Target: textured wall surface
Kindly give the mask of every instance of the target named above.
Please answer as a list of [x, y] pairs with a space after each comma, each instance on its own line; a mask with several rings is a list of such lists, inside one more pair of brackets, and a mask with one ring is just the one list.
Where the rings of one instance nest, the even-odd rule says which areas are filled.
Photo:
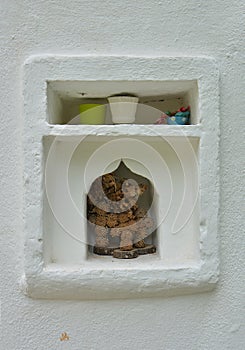
[[[244, 142], [241, 127], [243, 115], [242, 108], [244, 86], [241, 79], [243, 53], [242, 28], [243, 1], [212, 0], [168, 1], [128, 1], [96, 0], [87, 2], [82, 0], [60, 1], [2, 0], [0, 5], [1, 77], [1, 165], [0, 169], [1, 199], [0, 239], [1, 243], [0, 267], [1, 275], [1, 346], [5, 350], [90, 349], [165, 349], [169, 350], [202, 349], [244, 349], [242, 291], [243, 236], [241, 203], [242, 161], [241, 147]], [[206, 55], [216, 57], [220, 71], [220, 104], [221, 126], [220, 156], [221, 176], [221, 204], [219, 220], [221, 271], [219, 284], [213, 292], [172, 298], [82, 302], [32, 300], [23, 295], [19, 287], [19, 281], [23, 273], [23, 267], [22, 170], [22, 128], [23, 124], [22, 103], [22, 85], [21, 68], [24, 61], [30, 54], [61, 53], [140, 55], [152, 56], [163, 55]], [[71, 338], [68, 342], [62, 342], [58, 339], [65, 330]]]

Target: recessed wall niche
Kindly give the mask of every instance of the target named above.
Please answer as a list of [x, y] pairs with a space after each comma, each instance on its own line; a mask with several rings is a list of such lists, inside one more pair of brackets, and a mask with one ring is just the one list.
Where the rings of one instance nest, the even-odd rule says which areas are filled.
[[[218, 279], [218, 246], [217, 242], [219, 197], [218, 156], [219, 135], [218, 90], [219, 75], [216, 63], [212, 58], [202, 57], [121, 57], [63, 56], [48, 55], [31, 57], [24, 63], [24, 104], [25, 126], [23, 137], [25, 163], [24, 167], [25, 189], [24, 215], [25, 221], [25, 274], [22, 281], [23, 292], [34, 298], [73, 299], [100, 299], [160, 296], [207, 291], [213, 289]], [[156, 252], [133, 259], [121, 259], [93, 254], [89, 246], [87, 220], [87, 196], [92, 184], [99, 176], [115, 171], [122, 160], [131, 173], [146, 178], [154, 191], [153, 210], [157, 227], [154, 231], [150, 242], [156, 246]], [[108, 109], [104, 125], [80, 125], [72, 119], [77, 116], [79, 104], [94, 102], [105, 103], [107, 96], [125, 91], [140, 97], [135, 124], [112, 125], [110, 113]], [[176, 109], [190, 104], [191, 112], [190, 125], [152, 125], [162, 111]]]
[[[188, 266], [196, 263], [200, 260], [199, 245], [199, 224], [198, 171], [197, 164], [198, 160], [199, 138], [166, 138], [156, 137], [149, 139], [145, 137], [130, 138], [100, 137], [100, 138], [88, 136], [80, 142], [79, 138], [59, 140], [55, 138], [44, 140], [44, 148], [48, 157], [46, 161], [46, 191], [49, 197], [45, 199], [44, 231], [46, 236], [47, 258], [47, 264], [52, 263], [64, 265], [75, 264], [88, 264], [92, 259], [95, 264], [108, 263], [113, 260], [113, 266], [130, 263], [113, 259], [108, 256], [95, 256], [88, 247], [94, 243], [90, 241], [94, 234], [87, 223], [87, 195], [94, 181], [100, 176], [109, 172], [114, 172], [119, 178], [131, 176], [137, 182], [148, 186], [149, 190], [139, 199], [145, 201], [140, 205], [145, 209], [150, 206], [150, 213], [156, 224], [154, 230], [152, 243], [156, 246], [156, 254], [137, 258], [137, 265], [161, 260], [161, 264], [168, 266]], [[68, 176], [68, 188], [65, 192], [66, 176], [66, 171]], [[177, 226], [180, 230], [175, 235], [173, 232]], [[144, 159], [149, 153], [148, 160]], [[122, 159], [124, 166], [120, 165]], [[131, 157], [125, 157], [131, 153]], [[180, 209], [183, 215], [179, 214]], [[139, 153], [140, 148], [143, 153]]]
[[[197, 80], [183, 81], [125, 81], [96, 81], [96, 85], [93, 81], [47, 81], [48, 115], [47, 114], [49, 124], [78, 124], [80, 119], [75, 117], [79, 115], [79, 105], [85, 103], [93, 103], [108, 104], [107, 97], [113, 94], [118, 94], [124, 91], [139, 97], [139, 102], [137, 110], [135, 124], [153, 124], [160, 117], [161, 112], [172, 111], [176, 111], [183, 106], [190, 106], [191, 112], [191, 119], [190, 124], [198, 124], [199, 120], [199, 102]], [[110, 109], [107, 105], [106, 112], [105, 124], [109, 125], [113, 124]]]

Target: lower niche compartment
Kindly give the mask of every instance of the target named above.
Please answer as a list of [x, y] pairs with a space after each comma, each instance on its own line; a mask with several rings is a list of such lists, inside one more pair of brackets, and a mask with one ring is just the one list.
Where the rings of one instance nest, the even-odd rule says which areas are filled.
[[[43, 143], [46, 169], [51, 168], [46, 176], [45, 187], [43, 219], [44, 237], [44, 254], [46, 266], [56, 265], [77, 268], [89, 267], [97, 269], [126, 268], [136, 267], [143, 270], [147, 265], [157, 269], [160, 265], [168, 268], [178, 266], [192, 266], [200, 262], [200, 228], [198, 186], [199, 139], [194, 137], [155, 137], [150, 139], [142, 137], [121, 138], [102, 136], [98, 138], [90, 136], [82, 140], [75, 138], [57, 138], [48, 136], [44, 138]], [[94, 253], [94, 246], [99, 251], [96, 239], [95, 225], [86, 216], [94, 214], [88, 206], [87, 197], [97, 179], [106, 174], [114, 174], [116, 180], [113, 186], [128, 188], [126, 179], [131, 179], [133, 188], [142, 189], [142, 193], [136, 201], [137, 206], [130, 215], [134, 223], [126, 224], [126, 229], [132, 230], [130, 242], [124, 237], [126, 242], [122, 243], [116, 233], [111, 235], [109, 230], [117, 230], [120, 225], [118, 215], [126, 213], [132, 206], [122, 212], [110, 213], [109, 219], [117, 221], [109, 227], [105, 220], [105, 213], [100, 217], [102, 221], [99, 230], [106, 230], [106, 235], [102, 235], [106, 242], [106, 246], [101, 248], [113, 248], [110, 254], [115, 250], [124, 257], [119, 259], [110, 255], [99, 255]], [[137, 237], [137, 225], [141, 220], [136, 214], [141, 208], [154, 223], [153, 227], [149, 228], [145, 237]], [[136, 243], [143, 240], [138, 238], [143, 238], [145, 245], [151, 249], [149, 254], [132, 259], [126, 256], [136, 248]], [[133, 249], [124, 250], [124, 245], [133, 245]], [[97, 208], [103, 211], [103, 203], [98, 203]], [[124, 204], [121, 200], [116, 203]], [[117, 191], [112, 191], [114, 196]], [[132, 186], [129, 181], [128, 187]], [[120, 221], [124, 220], [121, 216]]]

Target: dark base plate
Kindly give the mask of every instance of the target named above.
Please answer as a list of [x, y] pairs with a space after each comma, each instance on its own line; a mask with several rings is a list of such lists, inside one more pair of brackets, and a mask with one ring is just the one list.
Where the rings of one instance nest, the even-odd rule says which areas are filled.
[[131, 259], [136, 258], [138, 257], [138, 253], [137, 249], [133, 249], [129, 251], [124, 251], [119, 249], [115, 249], [113, 253], [113, 257], [115, 258], [122, 259]]
[[152, 254], [156, 252], [156, 246], [154, 245], [147, 245], [143, 248], [137, 248], [138, 253], [139, 255]]
[[118, 249], [107, 247], [108, 248], [96, 247], [93, 248], [93, 252], [98, 255], [109, 255], [119, 259], [130, 259], [137, 258], [139, 255], [152, 254], [156, 252], [156, 247], [153, 245], [147, 245], [143, 248], [135, 248], [129, 251], [125, 251]]
[[106, 247], [108, 248], [100, 247], [98, 247], [94, 246], [93, 251], [95, 254], [100, 255], [110, 255], [112, 256], [115, 249], [115, 248]]

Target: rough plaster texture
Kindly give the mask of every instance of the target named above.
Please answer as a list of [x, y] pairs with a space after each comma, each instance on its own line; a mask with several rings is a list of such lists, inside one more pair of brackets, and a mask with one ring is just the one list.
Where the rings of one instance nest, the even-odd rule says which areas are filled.
[[[1, 253], [1, 347], [6, 350], [33, 349], [143, 349], [244, 349], [244, 324], [242, 296], [243, 292], [242, 265], [244, 258], [242, 250], [243, 242], [242, 212], [241, 207], [243, 196], [241, 189], [242, 175], [241, 147], [244, 142], [241, 127], [243, 115], [242, 96], [244, 85], [241, 80], [243, 54], [242, 27], [242, 1], [154, 1], [94, 2], [76, 1], [12, 1], [6, 0], [1, 2], [1, 114], [1, 221], [0, 225]], [[220, 279], [216, 289], [208, 293], [168, 298], [87, 302], [53, 301], [32, 300], [23, 295], [19, 287], [19, 281], [23, 273], [22, 166], [22, 127], [23, 123], [21, 69], [24, 60], [32, 54], [73, 52], [83, 54], [156, 55], [211, 55], [218, 61], [220, 72], [220, 104], [221, 126], [220, 155], [221, 177], [221, 206], [219, 215], [220, 267]], [[59, 338], [65, 330], [71, 339], [62, 343]]]

